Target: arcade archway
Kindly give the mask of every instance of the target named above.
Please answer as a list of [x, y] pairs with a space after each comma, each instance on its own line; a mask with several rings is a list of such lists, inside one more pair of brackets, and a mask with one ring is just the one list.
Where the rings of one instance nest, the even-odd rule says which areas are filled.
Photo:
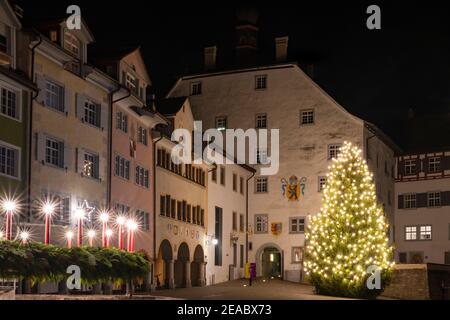
[[182, 287], [190, 287], [191, 283], [190, 274], [191, 276], [190, 267], [190, 259], [189, 248], [187, 244], [184, 242], [180, 244], [178, 249], [177, 258], [174, 265], [174, 275], [175, 285], [177, 288]]
[[195, 248], [193, 260], [191, 264], [191, 280], [192, 286], [204, 286], [205, 284], [205, 274], [204, 267], [205, 269], [204, 258], [204, 251], [201, 245], [197, 245], [197, 247]]

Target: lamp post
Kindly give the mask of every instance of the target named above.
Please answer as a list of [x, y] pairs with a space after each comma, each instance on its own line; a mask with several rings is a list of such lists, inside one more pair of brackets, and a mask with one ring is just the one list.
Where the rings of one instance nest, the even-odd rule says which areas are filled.
[[89, 246], [92, 247], [93, 247], [93, 241], [95, 237], [96, 233], [94, 229], [93, 231], [92, 229], [88, 231], [87, 236], [88, 234]]
[[106, 233], [107, 229], [107, 224], [109, 220], [109, 216], [108, 212], [104, 211], [102, 213], [101, 211], [99, 218], [102, 223], [102, 246], [105, 247], [107, 246], [107, 237]]
[[113, 231], [111, 229], [107, 229], [105, 232], [106, 238], [106, 247], [109, 248], [110, 248], [110, 241], [113, 234]]
[[67, 231], [66, 234], [67, 244], [67, 248], [71, 248], [72, 246], [72, 241], [74, 234], [72, 231]]
[[50, 221], [51, 217], [54, 213], [55, 209], [55, 205], [49, 202], [47, 202], [43, 205], [42, 209], [43, 215], [44, 213], [45, 225], [45, 230], [44, 241], [45, 245], [48, 245], [50, 241]]
[[82, 246], [83, 223], [83, 219], [84, 219], [86, 213], [84, 209], [80, 208], [77, 208], [75, 212], [75, 217], [77, 221], [77, 245], [78, 247]]
[[6, 225], [5, 236], [6, 240], [12, 240], [12, 232], [13, 216], [15, 212], [17, 209], [17, 203], [13, 200], [9, 199], [2, 201], [2, 208], [6, 215]]
[[118, 246], [119, 250], [123, 250], [123, 227], [125, 224], [126, 220], [124, 216], [118, 216], [116, 220], [118, 227]]
[[135, 231], [137, 230], [138, 226], [136, 222], [134, 220], [130, 219], [127, 222], [128, 237], [127, 240], [127, 251], [130, 252], [134, 252], [134, 243]]

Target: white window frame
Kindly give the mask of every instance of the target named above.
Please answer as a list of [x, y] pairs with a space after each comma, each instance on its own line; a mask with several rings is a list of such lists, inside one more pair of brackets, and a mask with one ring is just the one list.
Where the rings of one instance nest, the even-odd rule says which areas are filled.
[[417, 164], [417, 160], [415, 159], [406, 159], [404, 163], [404, 171], [405, 175], [411, 175], [415, 174]]
[[[90, 151], [83, 150], [83, 157], [82, 162], [83, 160], [83, 165], [82, 169], [83, 177], [91, 178], [92, 179], [99, 180], [100, 178], [100, 158], [98, 154]], [[93, 174], [89, 174], [87, 170], [88, 161], [85, 157], [90, 157], [93, 159], [92, 166], [91, 171], [92, 169]]]
[[[289, 217], [289, 234], [303, 234], [305, 231], [306, 222], [306, 218], [303, 216], [300, 216], [296, 217]], [[296, 228], [296, 230], [294, 232], [293, 227], [294, 225]], [[303, 220], [303, 222], [300, 221]]]
[[336, 144], [329, 144], [327, 148], [327, 156], [328, 160], [332, 160], [334, 158], [338, 156], [341, 151], [340, 150], [342, 146], [342, 144], [338, 143], [334, 143]]
[[148, 133], [147, 129], [140, 125], [138, 128], [138, 142], [146, 146], [148, 145]]
[[417, 207], [417, 194], [413, 193], [408, 193], [410, 194], [404, 194], [403, 197], [403, 208], [406, 209], [416, 209]]
[[267, 113], [257, 113], [255, 119], [255, 127], [258, 129], [263, 129], [267, 128], [268, 124], [267, 119]]
[[21, 148], [19, 147], [0, 140], [0, 146], [4, 148], [12, 150], [16, 153], [15, 166], [16, 166], [14, 171], [18, 174], [15, 176], [0, 172], [0, 176], [1, 176], [16, 180], [21, 180]]
[[[303, 260], [304, 252], [304, 248], [300, 246], [295, 246], [291, 248], [291, 263], [294, 264], [301, 264]], [[301, 252], [299, 260], [296, 260], [295, 257], [295, 253], [298, 249]]]
[[441, 192], [437, 191], [427, 192], [427, 206], [431, 208], [436, 207], [441, 207], [442, 201], [441, 196]]
[[[130, 174], [131, 164], [129, 160], [119, 154], [115, 154], [114, 163], [114, 174], [115, 176], [125, 180], [128, 181], [130, 180]], [[128, 178], [127, 175], [127, 170], [128, 172]], [[122, 169], [123, 171], [123, 176], [122, 173]]]
[[[101, 118], [102, 114], [101, 109], [101, 104], [98, 103], [90, 99], [86, 99], [84, 105], [84, 111], [83, 115], [84, 123], [88, 124], [97, 128], [101, 128]], [[90, 113], [95, 113], [93, 120], [97, 123], [92, 123], [90, 117]]]
[[117, 111], [116, 114], [116, 129], [117, 129], [125, 133], [128, 133], [128, 116], [125, 112], [121, 111]]
[[[268, 218], [268, 214], [255, 214], [254, 219], [255, 219], [254, 234], [267, 234], [269, 229], [268, 226], [269, 225]], [[261, 226], [261, 230], [258, 230], [258, 226]]]
[[[44, 150], [44, 163], [47, 165], [57, 168], [64, 169], [65, 165], [64, 160], [64, 154], [65, 144], [64, 140], [57, 138], [51, 136], [45, 135], [45, 139]], [[56, 165], [52, 163], [47, 161], [47, 141], [57, 142], [59, 147], [58, 154], [59, 152], [58, 157], [60, 164]], [[56, 150], [52, 147], [49, 147], [54, 150]]]
[[82, 49], [82, 44], [81, 40], [76, 37], [73, 33], [67, 30], [64, 30], [64, 49], [79, 59], [81, 59]]
[[255, 90], [266, 90], [268, 86], [268, 80], [267, 82], [268, 77], [266, 74], [262, 74], [260, 75], [256, 75], [255, 78]]
[[[0, 82], [0, 115], [6, 118], [7, 118], [20, 122], [22, 122], [22, 91], [14, 88], [12, 86], [4, 84], [3, 82]], [[3, 90], [14, 93], [15, 95], [15, 110], [16, 116], [14, 117], [2, 112], [3, 102]]]
[[428, 159], [428, 172], [431, 173], [437, 173], [441, 171], [441, 157], [431, 157], [429, 158]]
[[129, 89], [134, 92], [136, 92], [137, 88], [137, 84], [136, 77], [132, 74], [129, 72], [125, 72], [125, 86]]
[[144, 188], [148, 189], [149, 187], [149, 170], [142, 166], [138, 165], [136, 165], [135, 170], [135, 184]]
[[255, 152], [256, 164], [263, 165], [268, 164], [268, 153], [267, 148], [256, 148]]
[[418, 229], [419, 231], [419, 240], [424, 241], [431, 241], [432, 239], [432, 225], [420, 225]]
[[[64, 86], [54, 81], [47, 78], [45, 80], [45, 91], [44, 96], [45, 94], [44, 102], [45, 100], [45, 106], [52, 110], [62, 113], [66, 112], [65, 111], [65, 90]], [[52, 103], [56, 100], [58, 104], [57, 106], [56, 106]], [[60, 92], [55, 92], [54, 89], [58, 89], [59, 91]]]
[[202, 95], [202, 83], [201, 81], [197, 81], [195, 82], [191, 82], [190, 85], [190, 96], [195, 96]]
[[405, 226], [404, 229], [404, 237], [405, 241], [415, 241], [419, 239], [417, 239], [417, 235], [418, 227], [416, 226]]
[[264, 194], [268, 193], [268, 177], [266, 176], [260, 176], [255, 178], [255, 193], [260, 194]]
[[148, 211], [136, 209], [136, 217], [139, 222], [139, 227], [140, 225], [141, 230], [145, 231], [149, 231], [150, 229], [150, 215]]
[[217, 116], [215, 120], [216, 128], [217, 130], [222, 131], [226, 130], [228, 127], [228, 118], [225, 116]]
[[303, 110], [300, 110], [300, 126], [302, 126], [313, 125], [315, 122], [315, 113], [314, 109], [307, 109]]

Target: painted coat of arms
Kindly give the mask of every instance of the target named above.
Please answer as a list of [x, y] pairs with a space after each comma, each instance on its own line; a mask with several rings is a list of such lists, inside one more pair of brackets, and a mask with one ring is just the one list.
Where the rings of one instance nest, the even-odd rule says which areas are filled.
[[298, 201], [300, 197], [301, 196], [299, 195], [304, 196], [304, 192], [306, 184], [306, 179], [307, 178], [303, 177], [299, 179], [294, 175], [293, 175], [289, 178], [288, 182], [285, 178], [282, 178], [281, 181], [282, 195], [288, 199], [288, 201]]

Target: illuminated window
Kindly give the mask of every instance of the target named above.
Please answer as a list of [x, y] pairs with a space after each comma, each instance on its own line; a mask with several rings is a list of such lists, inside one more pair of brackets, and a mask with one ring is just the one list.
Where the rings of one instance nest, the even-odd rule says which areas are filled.
[[406, 227], [405, 228], [405, 240], [408, 241], [417, 240], [417, 227], [415, 226], [408, 226]]
[[432, 226], [430, 225], [422, 225], [424, 226], [420, 226], [420, 240], [431, 240], [432, 238]]
[[99, 178], [99, 159], [98, 155], [92, 154], [94, 153], [85, 152], [84, 156], [83, 175], [89, 177], [91, 177], [97, 179]]
[[303, 248], [301, 247], [292, 247], [292, 257], [291, 259], [293, 264], [297, 264], [302, 262], [303, 258]]
[[222, 131], [227, 129], [227, 117], [217, 117], [216, 120], [216, 126], [217, 130]]

